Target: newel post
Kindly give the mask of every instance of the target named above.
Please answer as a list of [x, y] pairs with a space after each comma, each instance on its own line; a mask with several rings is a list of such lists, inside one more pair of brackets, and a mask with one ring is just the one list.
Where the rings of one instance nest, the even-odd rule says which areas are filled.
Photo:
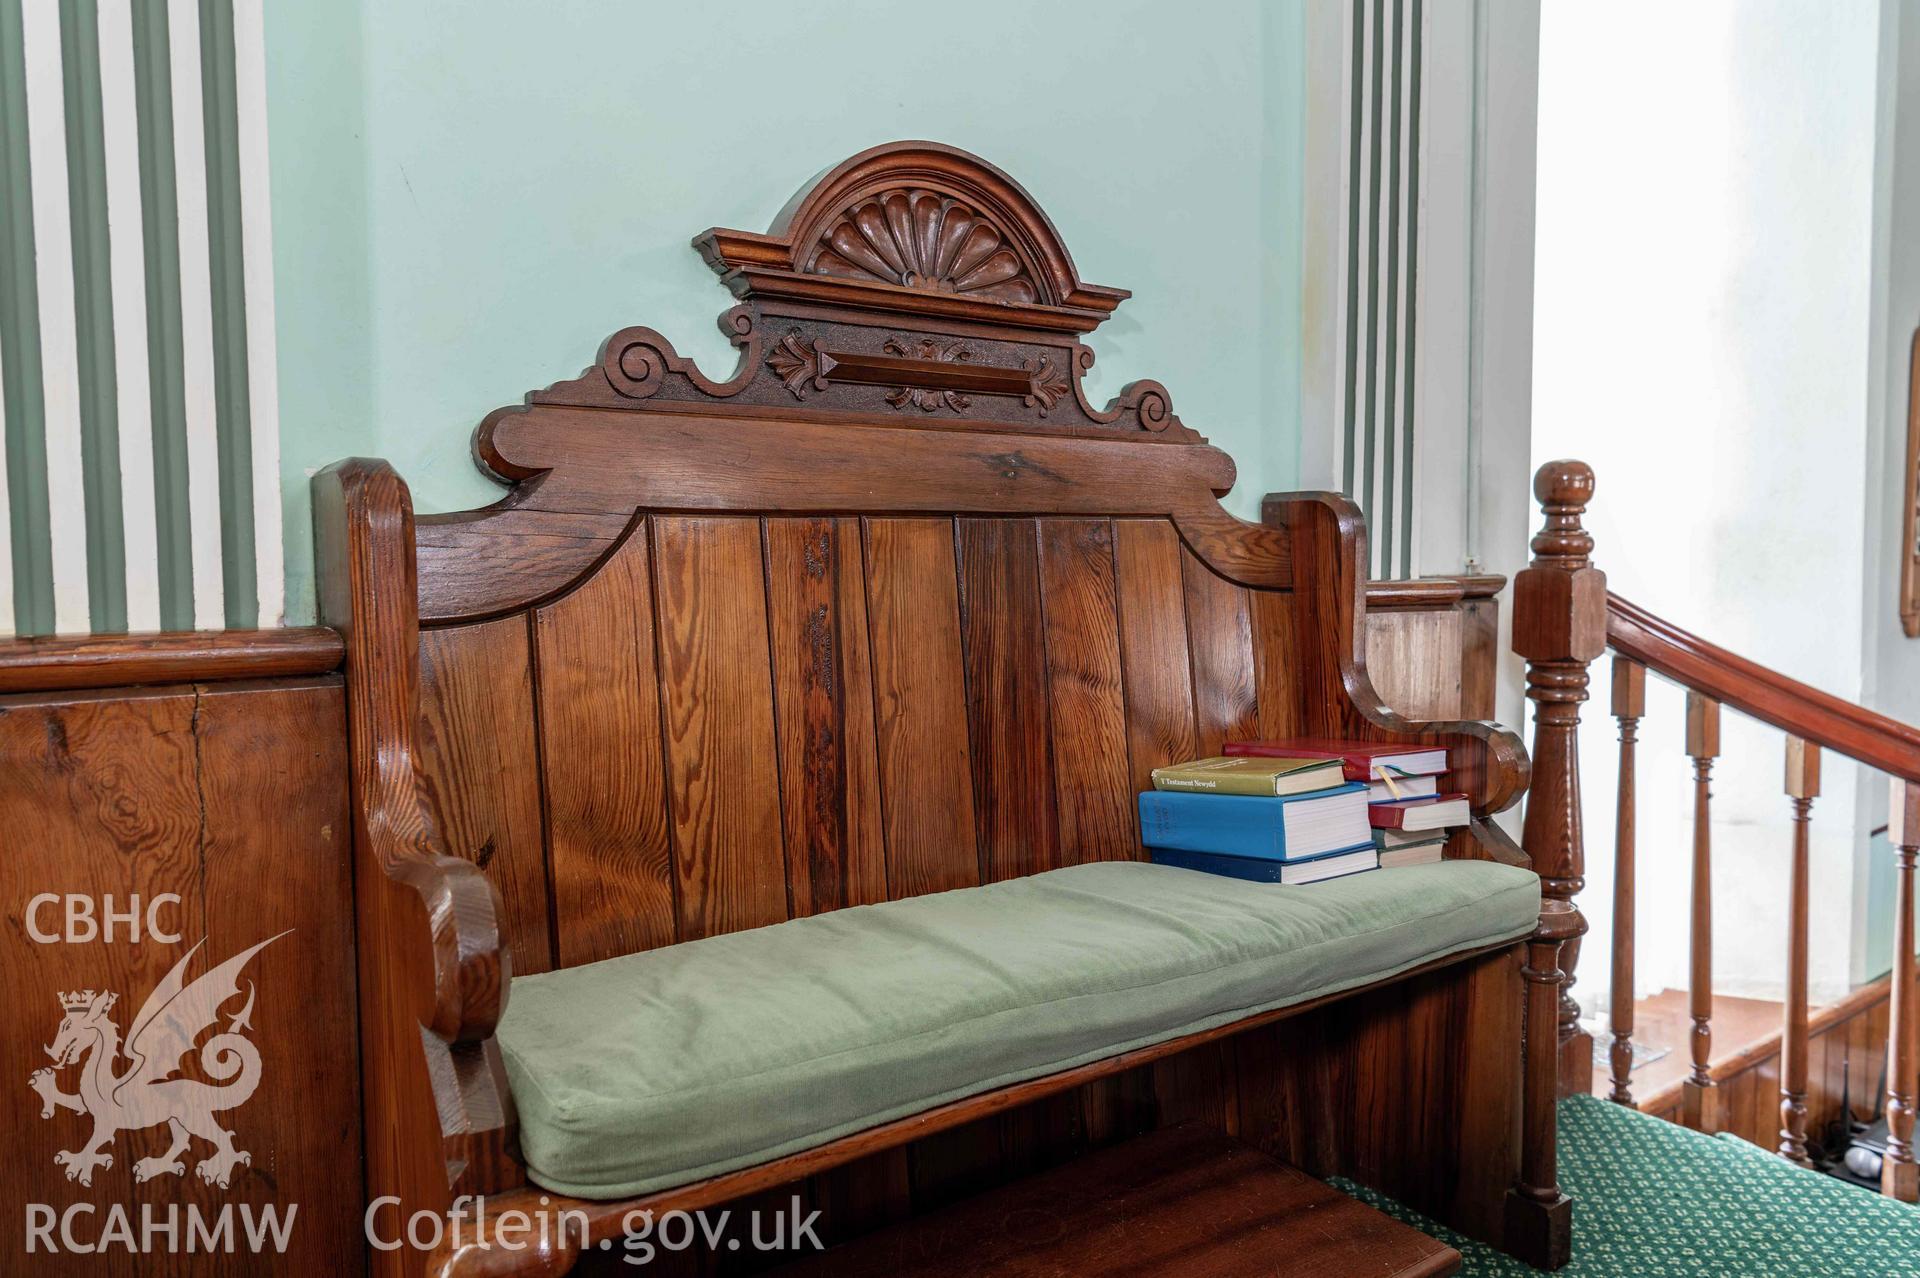
[[1571, 1253], [1572, 1202], [1558, 1185], [1556, 1112], [1558, 1064], [1554, 1051], [1534, 1051], [1532, 1045], [1555, 1036], [1562, 953], [1585, 931], [1585, 923], [1576, 909], [1564, 901], [1544, 900], [1538, 926], [1528, 941], [1522, 975], [1526, 991], [1523, 1019], [1527, 1047], [1523, 1072], [1520, 1174], [1506, 1196], [1505, 1249], [1537, 1269], [1555, 1270], [1568, 1263]]
[[[1515, 579], [1512, 649], [1527, 661], [1527, 696], [1536, 704], [1532, 780], [1526, 806], [1523, 842], [1547, 899], [1571, 903], [1584, 885], [1584, 846], [1577, 741], [1580, 706], [1588, 697], [1588, 664], [1606, 649], [1606, 576], [1589, 562], [1594, 542], [1580, 521], [1594, 490], [1594, 475], [1586, 464], [1573, 459], [1548, 462], [1535, 473], [1534, 491], [1546, 518], [1532, 541], [1533, 560]], [[1578, 1007], [1571, 995], [1580, 945], [1577, 936], [1565, 943], [1560, 959], [1562, 980], [1558, 1019], [1560, 1095], [1590, 1092], [1593, 1072], [1591, 1037], [1578, 1027]]]

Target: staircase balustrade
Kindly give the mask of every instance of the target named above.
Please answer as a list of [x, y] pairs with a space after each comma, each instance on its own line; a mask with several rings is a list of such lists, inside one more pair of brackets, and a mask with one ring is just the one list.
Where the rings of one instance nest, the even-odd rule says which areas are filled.
[[[1585, 859], [1578, 753], [1579, 706], [1587, 700], [1590, 662], [1612, 651], [1612, 710], [1620, 731], [1613, 903], [1608, 1096], [1632, 1107], [1638, 744], [1649, 673], [1686, 691], [1685, 753], [1692, 761], [1694, 784], [1689, 963], [1690, 1069], [1682, 1085], [1682, 1120], [1700, 1130], [1715, 1131], [1724, 1120], [1712, 1054], [1712, 771], [1719, 756], [1722, 706], [1784, 732], [1790, 849], [1784, 943], [1788, 967], [1781, 1038], [1779, 1156], [1809, 1166], [1807, 1122], [1809, 1010], [1810, 824], [1825, 750], [1888, 775], [1895, 903], [1885, 1105], [1889, 1129], [1881, 1192], [1909, 1203], [1920, 1197], [1914, 1127], [1920, 1096], [1920, 1008], [1916, 1004], [1914, 876], [1920, 848], [1920, 730], [1781, 675], [1704, 640], [1607, 591], [1605, 574], [1593, 564], [1594, 540], [1581, 523], [1596, 486], [1588, 465], [1568, 459], [1542, 465], [1533, 485], [1544, 515], [1530, 565], [1515, 578], [1513, 650], [1527, 660], [1527, 694], [1535, 706], [1533, 776], [1522, 841], [1542, 879], [1542, 895], [1574, 905], [1584, 887]], [[1562, 949], [1558, 1033], [1561, 1095], [1592, 1091], [1593, 1051], [1572, 996], [1580, 950], [1576, 939]]]

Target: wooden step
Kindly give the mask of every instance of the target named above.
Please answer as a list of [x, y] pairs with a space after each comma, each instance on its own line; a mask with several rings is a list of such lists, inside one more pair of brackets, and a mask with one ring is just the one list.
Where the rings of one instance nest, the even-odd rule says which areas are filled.
[[1186, 1125], [1142, 1136], [776, 1270], [782, 1278], [890, 1278], [901, 1274], [961, 1278], [1087, 1278], [1098, 1275], [1197, 1278], [1413, 1278], [1454, 1273], [1462, 1260], [1458, 1252], [1285, 1164], [1203, 1125]]

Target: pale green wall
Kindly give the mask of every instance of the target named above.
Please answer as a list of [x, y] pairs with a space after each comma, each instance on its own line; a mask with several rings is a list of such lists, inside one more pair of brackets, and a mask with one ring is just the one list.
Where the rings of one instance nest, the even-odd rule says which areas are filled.
[[306, 0], [268, 7], [268, 44], [290, 621], [313, 615], [307, 475], [341, 455], [384, 455], [408, 478], [421, 511], [467, 508], [499, 495], [468, 459], [467, 438], [485, 412], [584, 367], [605, 335], [626, 324], [651, 324], [717, 376], [734, 362], [712, 320], [730, 300], [687, 243], [709, 224], [761, 230], [808, 177], [859, 149], [898, 138], [928, 138], [971, 149], [1014, 174], [1054, 218], [1088, 281], [1130, 288], [1136, 295], [1095, 336], [1090, 391], [1101, 400], [1135, 377], [1163, 380], [1184, 420], [1235, 455], [1242, 479], [1229, 505], [1250, 515], [1261, 492], [1291, 486], [1297, 471], [1303, 22], [1299, 7], [1241, 0], [982, 1], [960, 10], [864, 0], [792, 6], [482, 0]]

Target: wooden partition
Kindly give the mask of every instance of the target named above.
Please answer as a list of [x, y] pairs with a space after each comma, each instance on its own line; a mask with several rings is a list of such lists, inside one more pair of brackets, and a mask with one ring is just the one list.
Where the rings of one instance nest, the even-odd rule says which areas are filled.
[[1367, 592], [1366, 658], [1376, 691], [1393, 710], [1411, 719], [1449, 720], [1454, 719], [1494, 720], [1499, 672], [1499, 595], [1507, 583], [1504, 577], [1486, 574], [1370, 582]]
[[[0, 647], [0, 896], [8, 926], [0, 932], [0, 1062], [8, 1079], [0, 1120], [15, 1145], [0, 1174], [8, 1209], [0, 1229], [0, 1270], [26, 1273], [311, 1274], [356, 1272], [363, 1264], [359, 1084], [343, 706], [338, 636], [324, 630], [11, 642]], [[103, 1018], [126, 1036], [149, 994], [197, 947], [183, 975], [189, 982], [262, 942], [212, 1023], [185, 1026], [200, 1039], [235, 1022], [258, 1052], [257, 1091], [214, 1116], [248, 1160], [223, 1167], [210, 1144], [196, 1136], [176, 1172], [142, 1167], [171, 1144], [157, 1116], [102, 1143], [103, 1161], [70, 1180], [57, 1155], [86, 1149], [96, 1116], [112, 1121], [117, 1110], [77, 1084], [106, 1052], [84, 1036], [86, 1056], [54, 1073], [52, 1088], [83, 1103], [45, 1116], [28, 1076], [57, 1066], [44, 1047], [58, 1042], [70, 999], [85, 992], [114, 997]], [[111, 1212], [125, 1210], [138, 1240], [145, 1209], [179, 1212], [177, 1231], [140, 1256], [114, 1240]], [[192, 1220], [214, 1231], [225, 1219], [237, 1241], [234, 1254], [185, 1253]], [[271, 1208], [288, 1224], [285, 1249], [246, 1243], [245, 1221]], [[52, 1245], [26, 1235], [38, 1210], [53, 1216]], [[222, 1077], [197, 1053], [184, 1062], [189, 1077]], [[111, 1065], [112, 1078], [131, 1073], [131, 1037]], [[71, 1244], [102, 1246], [102, 1254], [75, 1254]], [[249, 1065], [233, 1081], [242, 1087], [257, 1076]]]

